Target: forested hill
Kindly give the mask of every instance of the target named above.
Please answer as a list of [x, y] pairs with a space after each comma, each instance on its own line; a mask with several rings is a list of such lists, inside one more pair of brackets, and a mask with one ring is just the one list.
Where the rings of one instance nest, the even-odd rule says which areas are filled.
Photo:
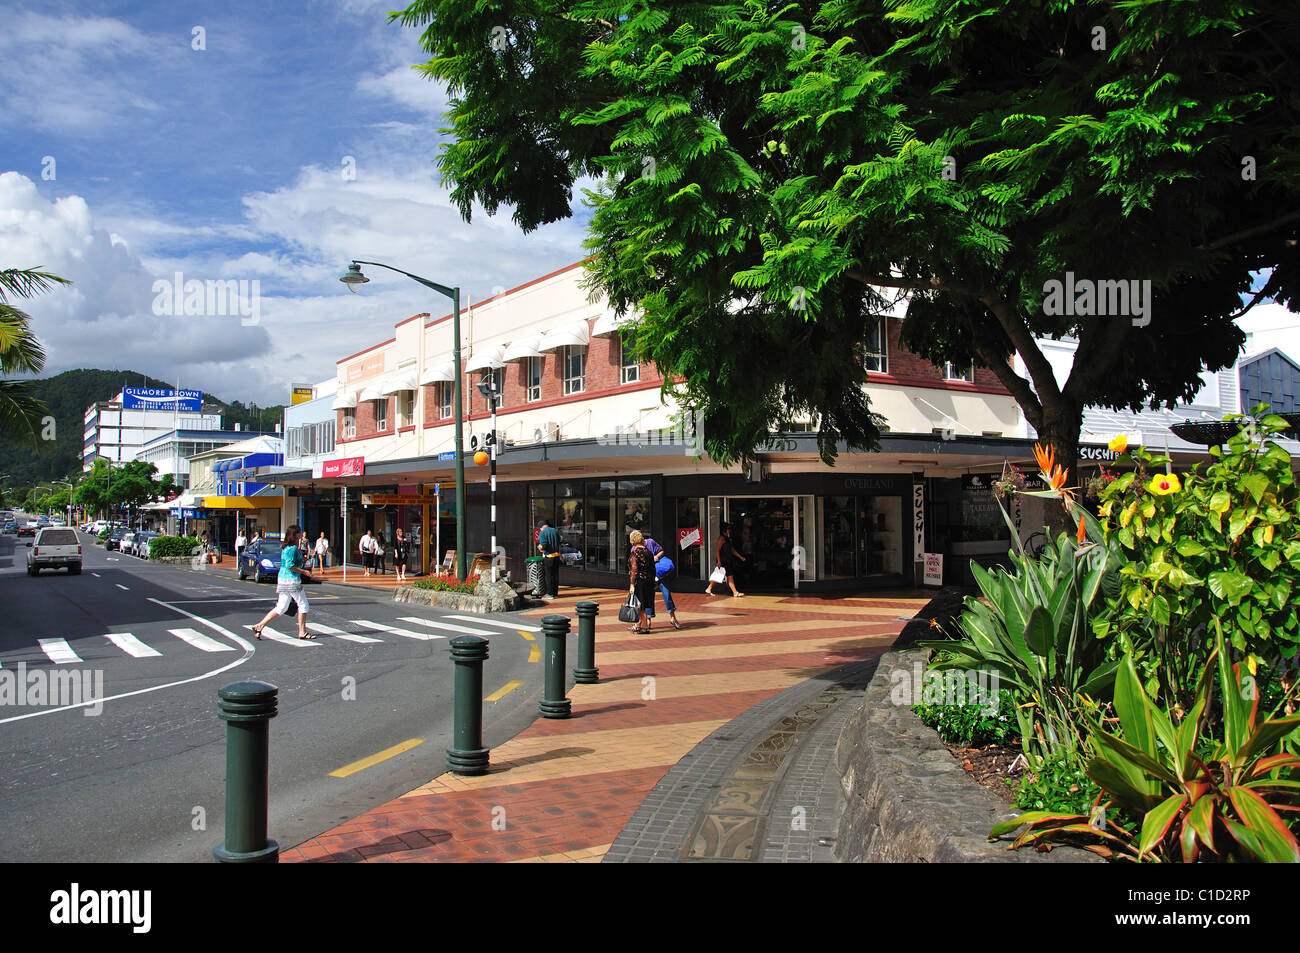
[[[111, 399], [124, 387], [146, 387], [172, 389], [176, 384], [131, 371], [90, 369], [78, 369], [30, 382], [31, 393], [44, 403], [55, 420], [55, 440], [50, 443], [43, 442], [35, 449], [0, 439], [0, 474], [10, 475], [2, 482], [10, 489], [30, 486], [39, 482], [67, 478], [68, 473], [80, 473], [85, 411], [93, 402]], [[205, 392], [204, 412], [222, 414], [222, 429], [232, 429], [237, 422], [243, 430], [271, 429], [282, 420], [282, 405], [253, 410], [239, 401], [228, 404]]]

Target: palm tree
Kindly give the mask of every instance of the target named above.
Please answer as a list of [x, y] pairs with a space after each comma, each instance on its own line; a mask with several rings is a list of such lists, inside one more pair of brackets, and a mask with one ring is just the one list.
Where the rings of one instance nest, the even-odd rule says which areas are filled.
[[[45, 352], [31, 329], [29, 315], [9, 302], [14, 298], [25, 299], [47, 291], [57, 285], [68, 285], [70, 281], [59, 276], [34, 269], [0, 269], [0, 372], [7, 375], [15, 373], [40, 374], [45, 364]], [[48, 415], [48, 410], [43, 403], [30, 394], [28, 381], [0, 379], [0, 439], [38, 443], [42, 418]]]

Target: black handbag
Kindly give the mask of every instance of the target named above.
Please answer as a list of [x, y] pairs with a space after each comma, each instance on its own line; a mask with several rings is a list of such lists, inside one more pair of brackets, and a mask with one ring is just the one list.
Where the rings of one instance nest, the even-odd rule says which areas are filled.
[[639, 622], [642, 607], [639, 598], [632, 592], [619, 610], [618, 617], [621, 622], [630, 623], [634, 624]]

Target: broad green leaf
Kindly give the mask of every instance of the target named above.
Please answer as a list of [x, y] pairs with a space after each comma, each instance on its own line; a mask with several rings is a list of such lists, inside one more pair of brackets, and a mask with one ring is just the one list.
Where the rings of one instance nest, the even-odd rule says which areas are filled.
[[1156, 755], [1154, 730], [1150, 703], [1138, 677], [1131, 656], [1126, 656], [1121, 665], [1116, 679], [1114, 704], [1126, 742], [1150, 757]]
[[1235, 569], [1230, 571], [1221, 571], [1211, 572], [1208, 577], [1208, 584], [1211, 591], [1215, 596], [1226, 601], [1232, 606], [1237, 605], [1250, 591], [1252, 587], [1252, 580], [1239, 570]]
[[1300, 845], [1283, 820], [1256, 791], [1240, 786], [1229, 787], [1227, 793], [1242, 823], [1258, 837], [1265, 853], [1264, 859], [1270, 862], [1300, 863]]
[[1030, 613], [1024, 631], [1025, 642], [1031, 650], [1040, 657], [1047, 657], [1052, 650], [1054, 645], [1052, 619], [1048, 610], [1041, 606], [1034, 606]]
[[1167, 798], [1146, 814], [1142, 825], [1139, 846], [1139, 857], [1144, 856], [1157, 844], [1163, 840], [1177, 816], [1188, 800], [1187, 795], [1179, 794]]

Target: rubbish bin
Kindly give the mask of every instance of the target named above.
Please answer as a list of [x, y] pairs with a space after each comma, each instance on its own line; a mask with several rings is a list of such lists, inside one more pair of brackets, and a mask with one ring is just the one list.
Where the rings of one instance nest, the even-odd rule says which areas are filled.
[[529, 586], [535, 596], [541, 596], [543, 589], [543, 567], [544, 557], [538, 556], [532, 556], [525, 559], [526, 578]]

